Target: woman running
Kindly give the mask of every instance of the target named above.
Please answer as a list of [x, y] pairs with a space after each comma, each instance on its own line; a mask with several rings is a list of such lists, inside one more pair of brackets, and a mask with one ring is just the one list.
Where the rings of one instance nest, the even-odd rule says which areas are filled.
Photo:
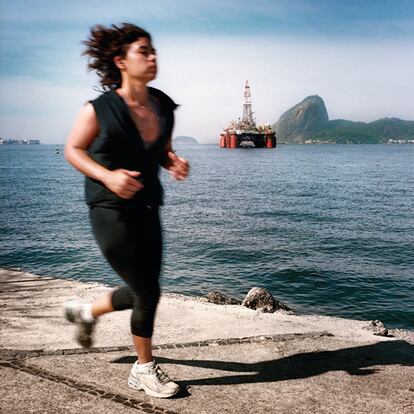
[[162, 240], [159, 216], [159, 207], [162, 203], [162, 189], [158, 176], [160, 165], [169, 171], [174, 179], [181, 180], [187, 177], [189, 170], [189, 162], [173, 153], [171, 140], [176, 104], [164, 92], [147, 86], [157, 75], [157, 56], [149, 33], [134, 25], [125, 23], [118, 26], [105, 27], [98, 25], [91, 29], [84, 54], [89, 57], [88, 68], [96, 71], [104, 91], [98, 98], [84, 105], [68, 138], [65, 148], [65, 158], [76, 168], [86, 176], [85, 191], [91, 225], [98, 245], [108, 262], [127, 285], [112, 291], [89, 304], [76, 299], [65, 304], [65, 315], [68, 320], [77, 324], [77, 340], [84, 348], [92, 345], [92, 335], [98, 317], [108, 312], [132, 309], [131, 322], [131, 332], [138, 359], [132, 367], [127, 384], [134, 389], [143, 390], [149, 395], [162, 398], [171, 397], [179, 391], [179, 386], [171, 380], [154, 361], [151, 343], [155, 313], [160, 294], [159, 279], [162, 250]]

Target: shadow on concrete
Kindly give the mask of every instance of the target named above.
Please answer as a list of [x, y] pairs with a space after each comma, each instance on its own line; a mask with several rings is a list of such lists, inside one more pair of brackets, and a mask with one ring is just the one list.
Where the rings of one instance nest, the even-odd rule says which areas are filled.
[[[345, 371], [352, 375], [369, 375], [381, 370], [381, 366], [389, 365], [414, 366], [414, 347], [404, 341], [383, 341], [375, 344], [329, 351], [301, 353], [273, 360], [269, 360], [255, 363], [246, 363], [212, 360], [194, 360], [172, 359], [159, 356], [157, 362], [162, 363], [177, 364], [230, 372], [241, 373], [237, 375], [228, 375], [217, 377], [211, 377], [184, 381], [180, 384], [191, 385], [223, 385], [280, 381], [305, 378], [315, 376], [332, 371]], [[129, 356], [110, 361], [114, 363], [133, 363], [137, 357]], [[191, 347], [187, 350], [191, 353]]]

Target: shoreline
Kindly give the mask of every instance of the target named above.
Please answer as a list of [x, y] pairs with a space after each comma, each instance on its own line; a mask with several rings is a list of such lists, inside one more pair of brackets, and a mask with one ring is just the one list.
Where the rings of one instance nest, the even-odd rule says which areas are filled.
[[414, 332], [392, 331], [393, 337], [376, 336], [365, 328], [367, 322], [332, 317], [291, 315], [287, 312], [263, 313], [238, 305], [220, 305], [209, 303], [204, 299], [175, 294], [162, 294], [157, 314], [153, 347], [154, 357], [181, 388], [178, 398], [158, 399], [128, 387], [127, 381], [130, 369], [136, 358], [129, 331], [129, 311], [115, 312], [101, 316], [95, 330], [95, 342], [90, 349], [82, 349], [74, 340], [75, 326], [64, 319], [62, 305], [69, 298], [78, 297], [90, 300], [111, 288], [96, 282], [87, 283], [49, 277], [41, 277], [31, 273], [0, 269], [1, 325], [0, 363], [3, 390], [0, 405], [5, 413], [38, 412], [78, 414], [113, 413], [192, 414], [261, 412], [302, 413], [387, 413], [406, 414], [407, 408], [413, 406], [412, 368], [414, 364]]
[[[389, 336], [376, 336], [368, 329], [369, 321], [357, 320], [321, 315], [294, 314], [284, 311], [268, 313], [252, 310], [240, 305], [219, 305], [208, 302], [206, 298], [189, 296], [176, 293], [163, 293], [157, 311], [153, 341], [154, 345], [178, 342], [203, 341], [215, 338], [224, 338], [247, 337], [271, 334], [299, 334], [326, 331], [341, 340], [359, 342], [374, 342], [401, 339], [414, 344], [414, 331], [398, 329], [389, 329]], [[36, 275], [29, 272], [0, 268], [0, 278], [7, 295], [9, 289], [10, 294], [3, 298], [3, 310], [0, 316], [0, 323], [3, 327], [0, 347], [8, 349], [49, 349], [78, 347], [73, 338], [74, 326], [63, 319], [62, 305], [66, 300], [77, 297], [87, 300], [91, 300], [113, 288], [98, 282], [84, 282]], [[103, 315], [99, 320], [96, 331], [96, 346], [100, 347], [130, 344], [129, 320], [130, 310]], [[17, 297], [12, 294], [17, 291], [9, 288], [17, 286], [21, 291]], [[21, 335], [24, 328], [24, 337]]]
[[[18, 272], [32, 275], [36, 277], [67, 281], [86, 285], [96, 286], [105, 289], [113, 289], [118, 286], [122, 285], [121, 281], [112, 285], [96, 281], [85, 281], [62, 277], [39, 274], [35, 274], [23, 268], [17, 267], [10, 267], [0, 266], [0, 273], [3, 271]], [[342, 321], [340, 320], [352, 321], [356, 323], [365, 323], [366, 326], [374, 319], [360, 319], [344, 316], [331, 315], [326, 313], [309, 313], [305, 310], [301, 309], [297, 304], [286, 303], [293, 308], [291, 312], [297, 317], [303, 317], [311, 319], [325, 318]], [[210, 302], [204, 297], [210, 292], [207, 292], [202, 296], [194, 294], [183, 294], [175, 292], [164, 291], [162, 287], [162, 297], [174, 299], [175, 298], [183, 301], [190, 300], [220, 307], [228, 306], [235, 307], [243, 307], [240, 305], [218, 305]], [[390, 327], [386, 323], [385, 325], [391, 335], [400, 335], [407, 336], [414, 335], [414, 328], [412, 329], [404, 327]], [[236, 297], [241, 300], [247, 295], [233, 295], [225, 293], [226, 296]], [[276, 314], [286, 312], [281, 310], [275, 312]], [[276, 300], [281, 298], [275, 297]], [[249, 311], [256, 312], [251, 310]]]

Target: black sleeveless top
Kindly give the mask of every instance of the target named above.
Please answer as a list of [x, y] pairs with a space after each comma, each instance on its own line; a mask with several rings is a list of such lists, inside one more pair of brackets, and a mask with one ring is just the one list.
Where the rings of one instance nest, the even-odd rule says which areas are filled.
[[154, 143], [146, 147], [144, 142], [130, 114], [128, 106], [122, 98], [113, 90], [104, 93], [91, 102], [95, 110], [99, 126], [99, 134], [93, 141], [88, 150], [89, 156], [98, 163], [110, 170], [122, 168], [129, 170], [142, 172], [139, 180], [143, 182], [144, 188], [136, 193], [133, 198], [126, 200], [119, 197], [106, 188], [102, 182], [86, 177], [85, 186], [86, 203], [91, 207], [95, 206], [113, 208], [134, 208], [146, 205], [157, 206], [163, 204], [163, 191], [158, 176], [159, 164], [166, 161], [165, 147], [171, 135], [174, 122], [174, 109], [178, 106], [166, 94], [157, 89], [149, 87], [149, 95], [153, 97], [159, 108], [160, 135]]

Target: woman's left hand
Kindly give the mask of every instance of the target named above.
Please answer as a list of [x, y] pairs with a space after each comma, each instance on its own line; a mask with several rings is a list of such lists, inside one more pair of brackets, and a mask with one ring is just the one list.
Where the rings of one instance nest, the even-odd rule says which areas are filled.
[[183, 180], [188, 176], [190, 167], [188, 161], [183, 158], [176, 155], [173, 151], [168, 151], [169, 164], [167, 168], [167, 169], [175, 180]]

